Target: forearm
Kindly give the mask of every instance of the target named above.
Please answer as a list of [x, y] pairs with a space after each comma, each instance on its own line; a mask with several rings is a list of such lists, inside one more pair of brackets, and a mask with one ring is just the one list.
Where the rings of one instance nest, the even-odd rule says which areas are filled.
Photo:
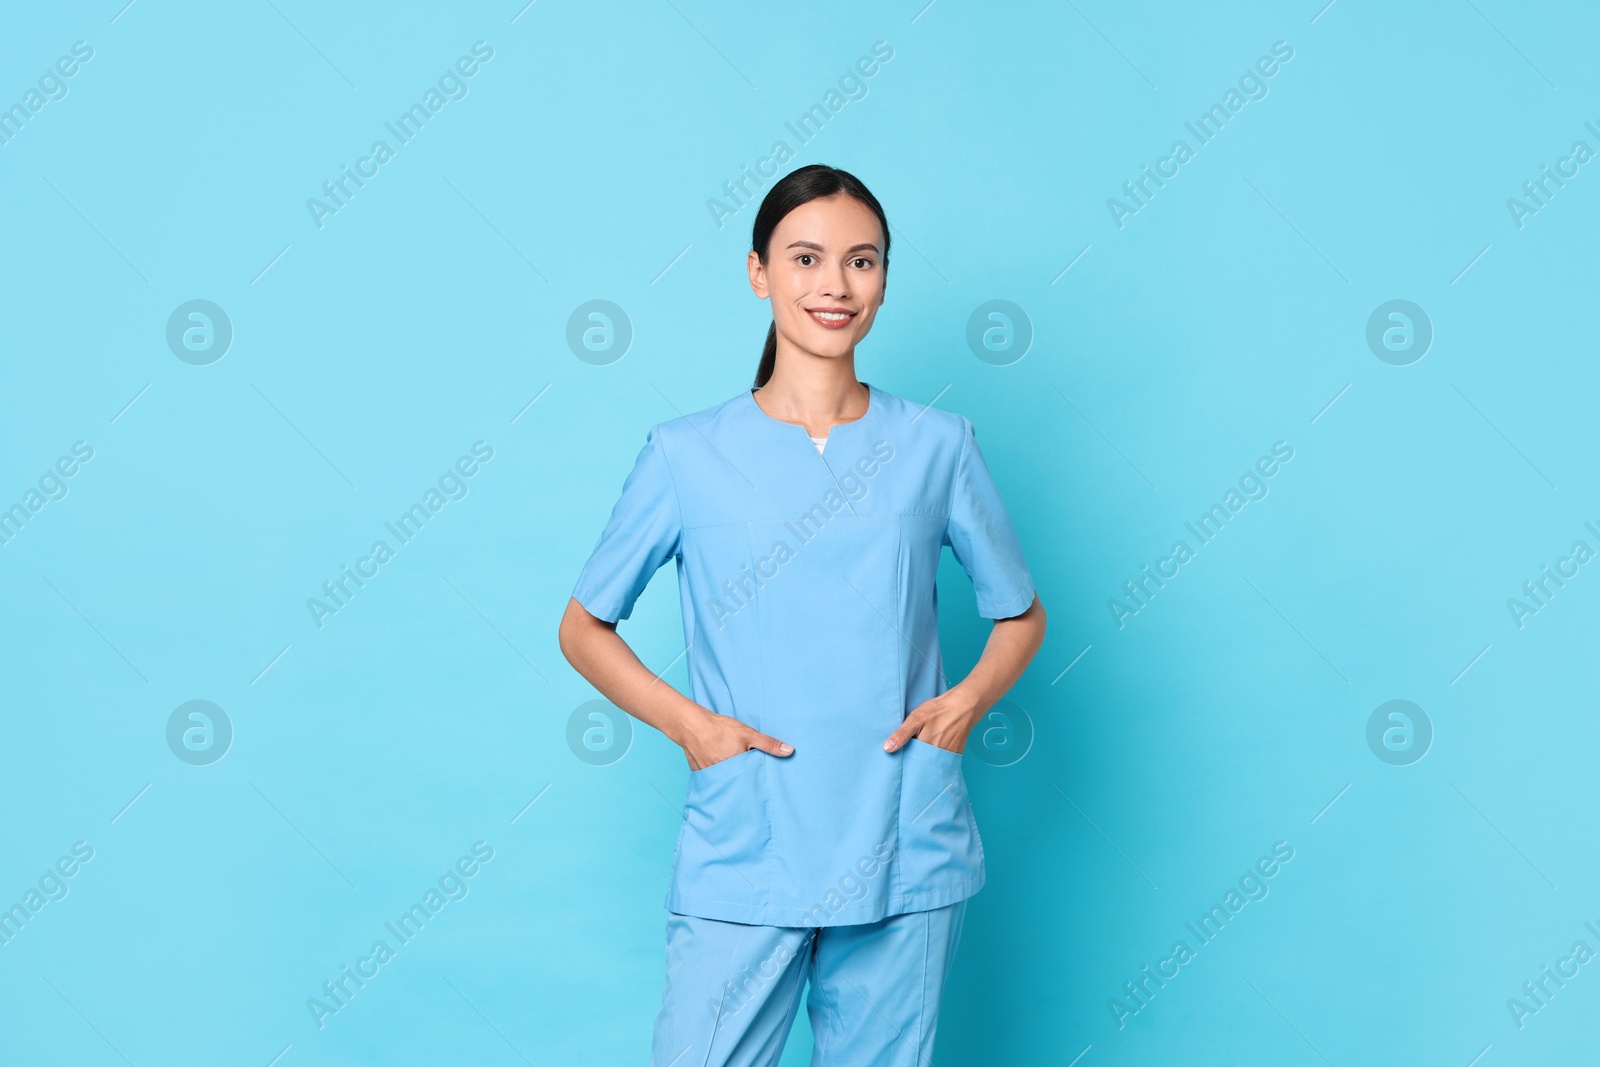
[[1046, 620], [1041, 601], [1036, 596], [1029, 608], [1020, 615], [995, 621], [980, 659], [968, 675], [939, 695], [921, 703], [886, 740], [883, 747], [891, 752], [900, 748], [912, 737], [955, 751], [962, 751], [972, 729], [983, 716], [1018, 680], [1042, 644]]
[[560, 627], [559, 642], [562, 652], [575, 669], [608, 700], [623, 711], [657, 729], [678, 744], [683, 745], [693, 723], [706, 711], [659, 677], [640, 661], [631, 648], [616, 631], [615, 624], [591, 616], [576, 600], [571, 599]]
[[973, 724], [1016, 684], [1041, 646], [1045, 635], [1046, 617], [1040, 600], [1036, 596], [1029, 608], [1021, 615], [995, 621], [981, 656], [971, 671], [959, 682], [951, 686], [947, 694], [969, 709], [970, 720]]

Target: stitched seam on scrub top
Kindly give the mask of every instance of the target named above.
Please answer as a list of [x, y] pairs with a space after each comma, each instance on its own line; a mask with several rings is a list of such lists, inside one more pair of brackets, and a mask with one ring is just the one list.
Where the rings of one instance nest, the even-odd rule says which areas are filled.
[[[960, 483], [961, 474], [964, 468], [968, 450], [967, 446], [973, 432], [970, 422], [965, 416], [961, 416], [963, 424], [963, 434], [962, 445], [955, 474], [952, 478], [949, 497], [947, 501], [946, 518], [948, 524], [949, 518], [953, 516], [954, 501], [956, 488]], [[948, 542], [948, 528], [944, 539]]]
[[[766, 598], [756, 597], [756, 616], [755, 637], [757, 648], [758, 665], [757, 676], [760, 686], [759, 725], [739, 716], [737, 706], [733, 710], [738, 718], [765, 734], [769, 725], [767, 687], [767, 649], [764, 613], [767, 607]], [[766, 834], [758, 867], [758, 875], [763, 887], [770, 887], [773, 881], [772, 866], [779, 845], [774, 830], [769, 793], [770, 789], [766, 769], [763, 765], [759, 770], [762, 776], [757, 793]], [[745, 549], [752, 561], [755, 557], [750, 524], [745, 523]]]
[[660, 447], [663, 464], [667, 468], [674, 492], [674, 496], [678, 517], [679, 539], [679, 551], [677, 555], [681, 557], [683, 548], [682, 541], [682, 534], [685, 530], [682, 502], [675, 475], [667, 451], [665, 436], [661, 431], [662, 424], [657, 424], [652, 430]]
[[[896, 523], [895, 623], [897, 642], [895, 659], [898, 678], [897, 691], [900, 695], [902, 717], [901, 722], [893, 727], [897, 730], [903, 724], [907, 710], [904, 706], [904, 699], [907, 691], [906, 648], [911, 642], [904, 637], [904, 631], [900, 629], [902, 605], [900, 573], [905, 563], [903, 556], [905, 543], [901, 524]], [[904, 843], [901, 824], [904, 808], [904, 784], [905, 762], [902, 745], [900, 787], [895, 798], [894, 814], [897, 856]], [[896, 862], [896, 882], [904, 893], [903, 867]]]
[[[658, 423], [657, 438], [660, 444], [663, 463], [666, 467], [673, 487], [678, 516], [678, 531], [677, 573], [681, 597], [688, 587], [684, 577], [684, 555], [686, 530], [680, 490], [667, 451], [664, 435], [660, 433]], [[693, 612], [684, 615], [686, 667], [692, 691], [697, 656], [695, 649], [697, 637], [694, 627]]]
[[[796, 516], [774, 516], [768, 518], [731, 520], [726, 522], [698, 524], [681, 528], [686, 532], [733, 526], [748, 526], [754, 523], [779, 523], [792, 521]], [[884, 511], [876, 512], [857, 513], [854, 517], [863, 519], [896, 518], [906, 517], [948, 521], [951, 515], [931, 512], [915, 511]]]
[[848, 496], [839, 484], [838, 478], [833, 469], [824, 456], [819, 451], [818, 456], [819, 461], [822, 462], [836, 488], [845, 499], [846, 505], [852, 516], [858, 515]]
[[[902, 709], [901, 724], [896, 724], [895, 729], [899, 729], [905, 718], [906, 710], [903, 706], [906, 691], [905, 646], [911, 644], [899, 628], [899, 616], [901, 603], [900, 574], [901, 552], [904, 545], [903, 530], [897, 522], [896, 529], [895, 620], [893, 626], [900, 641], [896, 644], [897, 692], [901, 695]], [[904, 809], [906, 760], [904, 754], [905, 744], [897, 751], [899, 776], [893, 811], [895, 842], [894, 884], [899, 894], [905, 894], [901, 854], [904, 843], [902, 818]]]

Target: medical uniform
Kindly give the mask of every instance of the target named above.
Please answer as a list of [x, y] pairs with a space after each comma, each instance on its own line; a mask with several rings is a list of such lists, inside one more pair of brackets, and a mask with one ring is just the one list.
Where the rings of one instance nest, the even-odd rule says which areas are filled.
[[[947, 956], [930, 945], [955, 944], [963, 902], [984, 884], [983, 855], [957, 753], [913, 738], [896, 753], [883, 752], [882, 743], [920, 703], [947, 690], [938, 640], [936, 572], [946, 544], [974, 583], [979, 614], [996, 620], [1029, 608], [1036, 592], [1024, 555], [966, 418], [888, 394], [868, 384], [869, 406], [861, 419], [833, 426], [819, 450], [804, 427], [770, 417], [747, 389], [724, 403], [652, 427], [572, 594], [593, 616], [610, 622], [626, 618], [652, 575], [670, 559], [677, 565], [690, 699], [795, 747], [787, 758], [752, 749], [690, 773], [668, 893], [669, 945], [705, 947], [669, 954], [668, 989], [656, 1041], [672, 1044], [677, 1006], [719, 1019], [708, 1006], [743, 966], [770, 959], [775, 938], [787, 939], [818, 992], [830, 936], [883, 946], [916, 941], [915, 960], [883, 952], [855, 953], [890, 968], [880, 983], [858, 971], [860, 996], [891, 997], [899, 967], [915, 988], [941, 983]], [[746, 1062], [708, 1038], [703, 1053], [679, 1064]], [[725, 924], [786, 929], [786, 934], [727, 931]], [[827, 1064], [857, 1063], [841, 1050]]]

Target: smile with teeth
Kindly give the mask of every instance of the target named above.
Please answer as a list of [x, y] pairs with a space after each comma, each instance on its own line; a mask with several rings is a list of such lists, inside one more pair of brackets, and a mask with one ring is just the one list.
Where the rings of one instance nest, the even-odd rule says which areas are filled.
[[829, 329], [837, 329], [846, 325], [853, 319], [855, 312], [839, 309], [808, 309], [808, 314], [816, 321]]

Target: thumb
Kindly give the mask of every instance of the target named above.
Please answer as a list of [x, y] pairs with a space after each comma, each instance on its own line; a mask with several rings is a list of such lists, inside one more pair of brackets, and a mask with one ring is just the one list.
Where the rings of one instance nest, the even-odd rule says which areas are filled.
[[775, 756], [787, 756], [793, 752], [793, 747], [770, 736], [753, 730], [747, 740], [750, 747], [756, 748]]

